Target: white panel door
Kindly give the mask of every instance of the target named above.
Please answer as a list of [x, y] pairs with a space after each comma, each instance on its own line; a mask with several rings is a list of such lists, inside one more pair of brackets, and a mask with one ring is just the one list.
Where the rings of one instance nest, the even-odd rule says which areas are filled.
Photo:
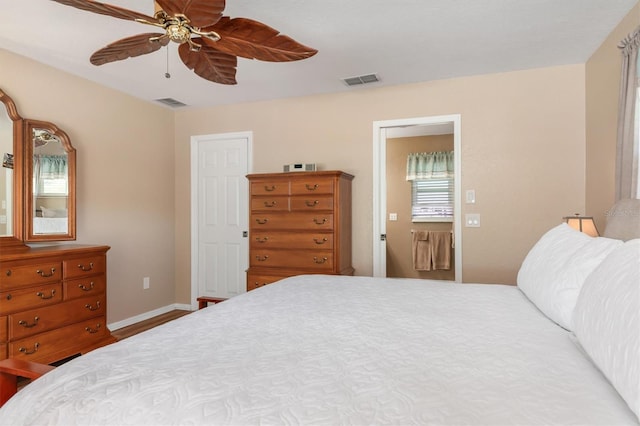
[[192, 194], [196, 196], [192, 203], [192, 208], [196, 214], [192, 216], [196, 223], [192, 223], [192, 235], [197, 241], [192, 243], [193, 252], [192, 269], [196, 283], [197, 295], [192, 295], [192, 302], [198, 296], [229, 298], [246, 291], [246, 270], [248, 266], [248, 239], [246, 235], [248, 224], [248, 182], [246, 178], [248, 167], [249, 137], [240, 135], [219, 135], [201, 136], [192, 138], [192, 164], [198, 169], [191, 172], [197, 175], [192, 177]]

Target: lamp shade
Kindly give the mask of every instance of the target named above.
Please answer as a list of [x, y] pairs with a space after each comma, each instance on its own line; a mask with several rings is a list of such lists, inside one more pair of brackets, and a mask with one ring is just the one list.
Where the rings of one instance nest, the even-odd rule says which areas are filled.
[[577, 214], [575, 216], [565, 217], [563, 219], [569, 226], [592, 237], [598, 237], [599, 235], [594, 221], [592, 217], [582, 217]]

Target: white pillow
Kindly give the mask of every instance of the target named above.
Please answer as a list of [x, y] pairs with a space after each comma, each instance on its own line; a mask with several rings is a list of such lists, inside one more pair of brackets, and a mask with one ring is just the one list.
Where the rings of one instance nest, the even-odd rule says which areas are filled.
[[549, 318], [567, 330], [572, 330], [572, 316], [576, 301], [582, 286], [587, 277], [611, 251], [623, 244], [622, 241], [602, 237], [593, 238], [562, 223], [544, 234], [529, 252], [522, 264], [517, 277], [517, 285], [536, 306]]
[[595, 271], [588, 277], [578, 298], [574, 313], [574, 332], [579, 342], [589, 356], [607, 378], [640, 420], [640, 238], [629, 241], [609, 255]]

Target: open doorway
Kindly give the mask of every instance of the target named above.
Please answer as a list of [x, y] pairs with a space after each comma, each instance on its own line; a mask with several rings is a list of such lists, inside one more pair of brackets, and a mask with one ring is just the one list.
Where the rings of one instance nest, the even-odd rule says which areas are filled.
[[[373, 122], [374, 144], [374, 197], [373, 220], [374, 227], [373, 238], [374, 257], [373, 262], [374, 276], [387, 277], [387, 243], [389, 236], [388, 232], [401, 232], [403, 235], [391, 235], [392, 240], [403, 241], [402, 245], [410, 244], [411, 239], [410, 230], [411, 226], [399, 227], [400, 231], [389, 225], [389, 213], [399, 213], [388, 210], [388, 193], [396, 194], [394, 187], [398, 182], [388, 182], [387, 163], [388, 144], [407, 144], [415, 140], [419, 147], [424, 143], [435, 142], [434, 149], [439, 149], [447, 144], [436, 146], [439, 142], [431, 136], [444, 135], [451, 135], [454, 154], [454, 215], [453, 222], [445, 225], [434, 225], [433, 229], [446, 228], [452, 232], [452, 240], [454, 247], [452, 251], [452, 266], [453, 272], [447, 275], [424, 276], [424, 278], [451, 279], [457, 282], [462, 282], [461, 208], [460, 204], [461, 200], [460, 121], [460, 115], [449, 115]], [[398, 276], [397, 268], [392, 272], [392, 276]], [[406, 253], [401, 256], [411, 256]], [[392, 152], [398, 152], [395, 148]], [[423, 227], [418, 225], [416, 229]], [[405, 259], [405, 263], [410, 260]]]

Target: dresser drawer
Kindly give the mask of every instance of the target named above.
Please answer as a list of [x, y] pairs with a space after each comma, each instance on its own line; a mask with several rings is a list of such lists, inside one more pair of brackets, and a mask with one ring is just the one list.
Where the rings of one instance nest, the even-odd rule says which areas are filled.
[[327, 195], [322, 195], [314, 197], [313, 196], [299, 197], [291, 197], [290, 206], [291, 204], [291, 211], [303, 211], [326, 210], [333, 210], [333, 196]]
[[250, 222], [251, 229], [260, 229], [307, 230], [311, 231], [320, 230], [333, 230], [333, 213], [313, 213], [301, 212], [294, 215], [290, 214], [264, 213], [253, 213], [252, 211]]
[[268, 197], [252, 197], [251, 202], [251, 210], [258, 211], [289, 211], [289, 196], [270, 196]]
[[329, 271], [333, 269], [333, 252], [320, 250], [273, 250], [257, 249], [252, 251], [250, 258], [250, 267], [286, 267], [304, 269], [311, 271], [317, 271], [324, 270]]
[[39, 308], [12, 314], [8, 318], [9, 337], [11, 341], [35, 334], [57, 328], [79, 321], [85, 320], [93, 317], [105, 315], [105, 296], [102, 294], [95, 297], [88, 297], [67, 302], [60, 303], [52, 306]]
[[266, 231], [255, 231], [251, 233], [250, 246], [251, 250], [264, 248], [265, 249], [273, 248], [288, 249], [292, 248], [299, 249], [323, 249], [328, 250], [333, 249], [333, 234], [329, 233], [316, 233], [288, 232]]
[[66, 279], [83, 277], [98, 274], [104, 274], [106, 269], [106, 256], [91, 256], [93, 257], [78, 258], [66, 260], [64, 262], [64, 273], [63, 278]]
[[56, 304], [62, 300], [62, 285], [58, 283], [38, 286], [25, 289], [21, 289], [0, 293], [0, 301], [3, 301], [0, 305], [0, 315], [3, 315], [28, 309]]
[[8, 358], [7, 347], [9, 345], [2, 343], [0, 343], [0, 360], [6, 359]]
[[108, 336], [105, 317], [98, 317], [92, 319], [32, 336], [12, 342], [8, 344], [8, 353], [9, 357], [44, 363], [50, 363], [79, 353], [90, 347], [96, 345]]
[[271, 181], [268, 180], [264, 181], [252, 181], [250, 185], [250, 189], [251, 195], [288, 195], [290, 185], [288, 180], [275, 180]]
[[334, 194], [334, 180], [331, 178], [326, 178], [314, 176], [303, 176], [300, 178], [296, 179], [291, 182], [291, 195], [314, 194]]
[[7, 316], [0, 316], [0, 343], [2, 342], [6, 342], [8, 339], [8, 333]]
[[267, 285], [280, 280], [287, 277], [281, 276], [264, 274], [248, 273], [247, 278], [247, 291], [253, 290], [260, 287]]
[[3, 265], [0, 274], [0, 291], [32, 285], [40, 283], [60, 281], [62, 276], [62, 264], [59, 262], [45, 262], [41, 263], [35, 263], [28, 265], [17, 266]]
[[106, 292], [106, 278], [104, 274], [91, 277], [71, 280], [63, 282], [64, 294], [64, 299], [67, 300], [83, 297], [90, 295], [97, 295]]

